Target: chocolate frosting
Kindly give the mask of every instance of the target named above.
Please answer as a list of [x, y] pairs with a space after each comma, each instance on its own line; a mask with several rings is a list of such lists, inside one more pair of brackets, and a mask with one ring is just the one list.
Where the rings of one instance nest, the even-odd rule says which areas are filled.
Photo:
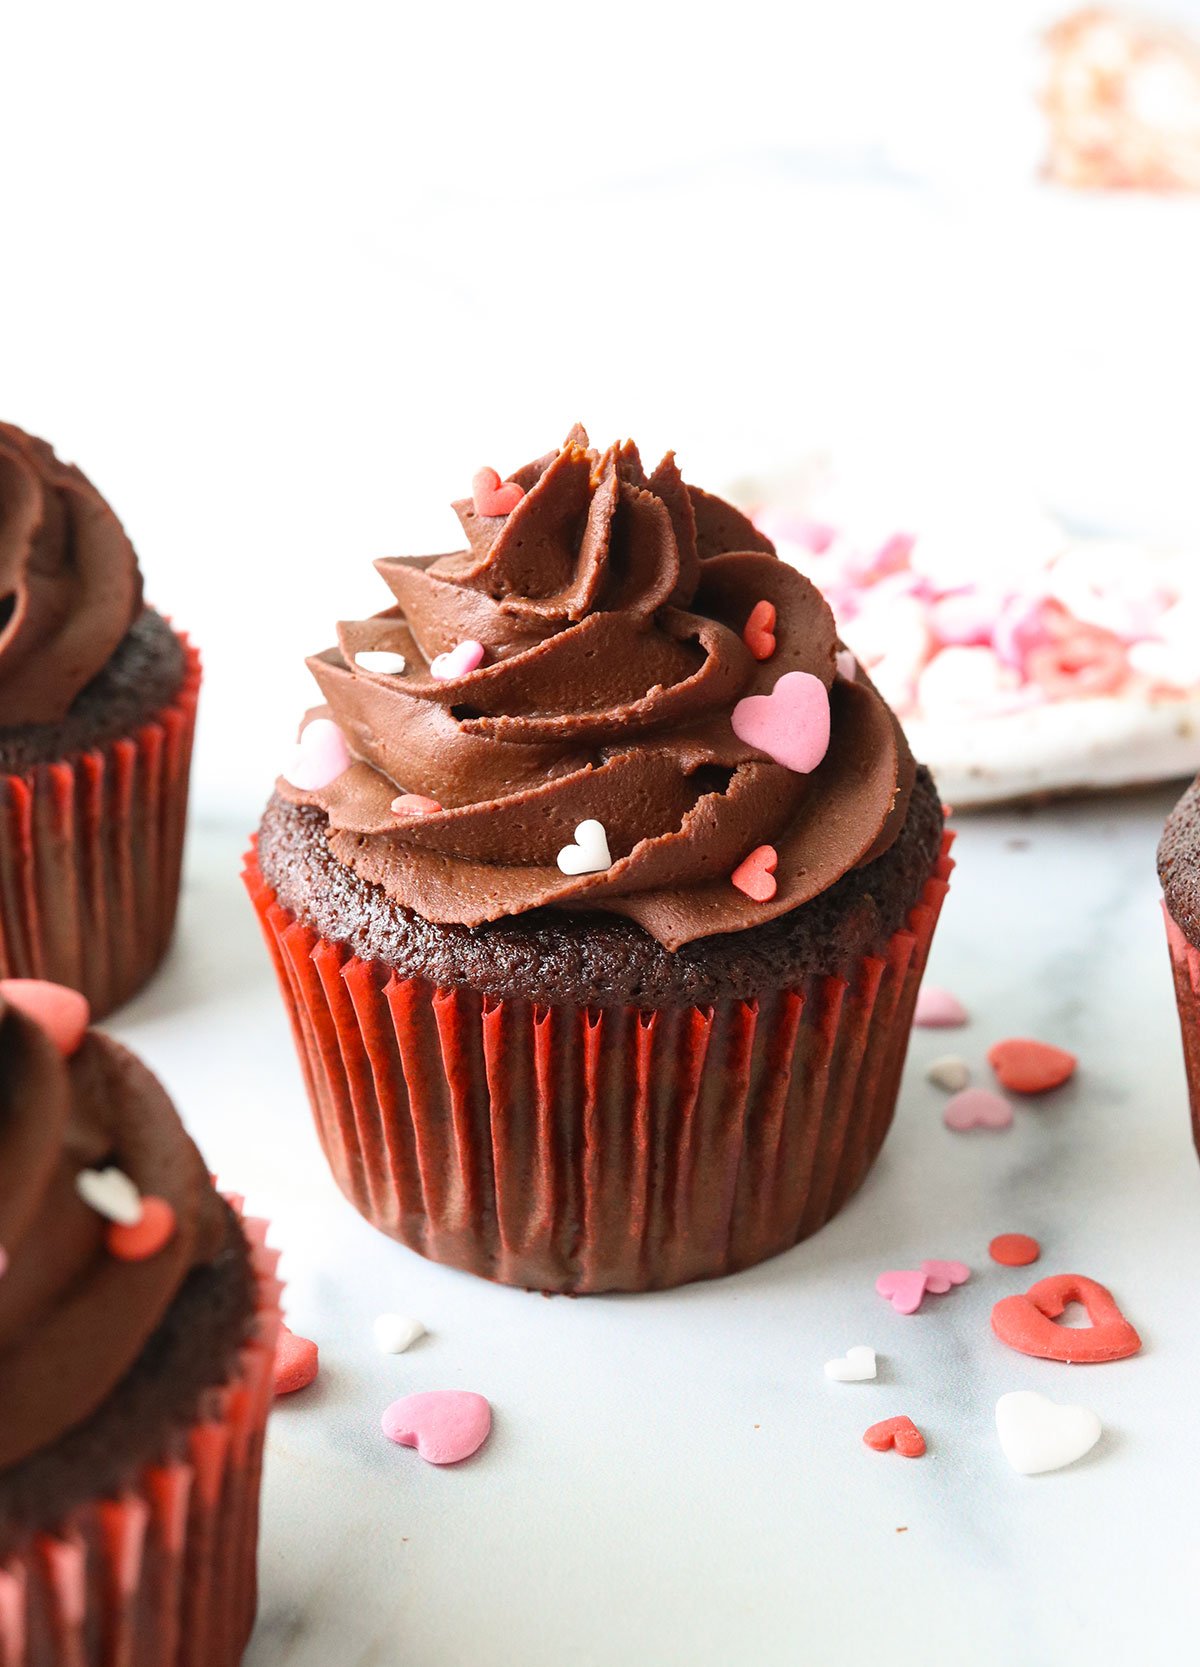
[[[200, 1158], [161, 1086], [135, 1058], [109, 1038], [92, 1031], [68, 1060], [36, 1023], [0, 999], [0, 1243], [8, 1258], [0, 1280], [0, 1471], [47, 1447], [90, 1415], [122, 1380], [143, 1351], [192, 1269], [214, 1260], [226, 1238], [223, 1208]], [[79, 1198], [75, 1183], [80, 1170], [111, 1166], [124, 1170], [144, 1196], [164, 1197], [175, 1210], [176, 1231], [162, 1251], [142, 1261], [120, 1261], [105, 1249], [106, 1220]]]
[[113, 510], [77, 467], [60, 462], [49, 445], [11, 425], [0, 423], [0, 725], [59, 723], [68, 713], [77, 695], [104, 667], [142, 610], [142, 583], [134, 550]]
[[[339, 624], [337, 645], [308, 662], [354, 759], [342, 776], [313, 792], [279, 781], [284, 798], [324, 809], [336, 857], [428, 921], [472, 926], [544, 907], [605, 910], [630, 917], [670, 950], [699, 938], [756, 927], [805, 903], [890, 846], [904, 820], [916, 768], [891, 711], [861, 672], [849, 680], [836, 671], [837, 630], [824, 599], [734, 507], [684, 482], [670, 453], [648, 477], [633, 444], [614, 445], [600, 456], [577, 427], [561, 449], [514, 474], [526, 494], [507, 517], [482, 517], [469, 500], [455, 504], [468, 548], [441, 557], [387, 558], [376, 563], [396, 603], [372, 619]], [[741, 698], [767, 694], [787, 672], [809, 672], [830, 691], [832, 742], [812, 774], [798, 774], [737, 737], [730, 723]], [[613, 860], [603, 872], [565, 875], [555, 861], [580, 821], [601, 821]], [[756, 902], [731, 885], [732, 870], [764, 842], [778, 852], [774, 898]], [[759, 601], [776, 608], [776, 649], [765, 662], [754, 659], [741, 634]], [[467, 638], [485, 646], [481, 666], [447, 681], [431, 676], [431, 662]], [[400, 675], [363, 670], [355, 655], [380, 650], [401, 654], [408, 669]], [[437, 801], [437, 812], [399, 818], [390, 806], [399, 791]]]

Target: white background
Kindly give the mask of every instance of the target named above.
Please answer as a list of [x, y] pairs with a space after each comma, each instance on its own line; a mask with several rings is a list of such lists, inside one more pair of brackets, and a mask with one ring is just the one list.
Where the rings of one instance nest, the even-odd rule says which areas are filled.
[[1035, 31], [1051, 12], [1043, 0], [840, 0], [835, 4], [453, 6], [240, 4], [10, 6], [0, 40], [0, 137], [4, 166], [0, 410], [80, 463], [112, 500], [137, 542], [151, 597], [197, 637], [209, 667], [196, 778], [199, 810], [252, 823], [313, 691], [301, 659], [332, 641], [334, 619], [371, 612], [391, 600], [369, 565], [376, 555], [451, 547], [458, 529], [447, 507], [483, 462], [507, 472], [584, 420], [601, 443], [630, 432], [654, 455], [673, 445], [691, 479], [719, 488], [825, 448], [883, 465], [898, 510], [953, 498], [967, 538], [1008, 494], [1034, 493], [1079, 521], [1172, 531], [1196, 521], [1199, 221], [1195, 204], [1084, 198], [1036, 187]]

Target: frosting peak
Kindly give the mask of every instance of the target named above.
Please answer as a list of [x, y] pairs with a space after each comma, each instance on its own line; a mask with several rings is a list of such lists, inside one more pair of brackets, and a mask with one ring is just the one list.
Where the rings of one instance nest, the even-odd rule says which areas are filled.
[[135, 553], [116, 515], [80, 470], [59, 460], [49, 445], [11, 425], [0, 423], [0, 726], [61, 722], [84, 686], [102, 670], [142, 609], [142, 585]]
[[[339, 624], [338, 645], [308, 662], [351, 753], [350, 767], [306, 791], [281, 780], [282, 794], [326, 811], [334, 855], [426, 919], [472, 926], [544, 906], [607, 910], [632, 917], [670, 949], [708, 934], [742, 930], [795, 908], [889, 845], [904, 815], [915, 769], [894, 719], [866, 679], [840, 676], [833, 616], [815, 588], [732, 506], [684, 482], [671, 453], [648, 476], [631, 442], [596, 451], [577, 427], [562, 448], [510, 476], [522, 494], [507, 516], [483, 514], [471, 498], [455, 505], [468, 548], [445, 556], [383, 559], [376, 564], [396, 603], [372, 619]], [[763, 714], [745, 725], [740, 702], [766, 709], [786, 678], [773, 722], [800, 723], [781, 695], [817, 698], [830, 725], [829, 749], [808, 774], [778, 760], [797, 756], [794, 743], [772, 751]], [[777, 848], [776, 890], [769, 900], [751, 898], [731, 883], [734, 870], [765, 841]], [[609, 865], [570, 873], [558, 862], [581, 822], [603, 827]], [[773, 641], [766, 650], [747, 622], [765, 604], [773, 613]], [[404, 662], [404, 672], [367, 669]]]

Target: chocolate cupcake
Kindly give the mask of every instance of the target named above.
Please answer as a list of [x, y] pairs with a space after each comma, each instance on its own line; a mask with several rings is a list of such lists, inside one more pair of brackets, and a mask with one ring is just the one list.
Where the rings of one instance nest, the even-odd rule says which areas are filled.
[[506, 1282], [566, 1292], [654, 1288], [733, 1271], [787, 1248], [828, 1220], [864, 1179], [892, 1118], [918, 984], [950, 869], [940, 801], [886, 705], [840, 644], [825, 600], [733, 506], [684, 483], [670, 455], [648, 477], [632, 444], [597, 453], [577, 429], [562, 448], [501, 482], [486, 470], [457, 510], [469, 548], [453, 555], [377, 562], [396, 604], [370, 620], [341, 624], [338, 645], [308, 662], [327, 703], [308, 715], [297, 760], [277, 784], [246, 873], [279, 974], [321, 1139], [339, 1185], [370, 1221], [424, 1254]]
[[179, 890], [191, 749], [200, 676], [199, 657], [163, 617], [144, 605], [136, 553], [112, 510], [78, 468], [61, 463], [46, 443], [0, 423], [0, 976], [54, 980], [79, 989], [100, 1017], [131, 997], [156, 967], [170, 942]]
[[70, 1667], [83, 1662], [137, 1663], [139, 1667], [234, 1667], [242, 1655], [254, 1619], [258, 1499], [264, 1426], [270, 1403], [279, 1289], [260, 1223], [242, 1220], [237, 1202], [221, 1199], [160, 1085], [126, 1049], [87, 1028], [87, 1004], [75, 992], [38, 982], [0, 982], [0, 1659], [6, 1667]]
[[1182, 796], [1168, 820], [1158, 849], [1158, 872], [1163, 891], [1164, 914], [1183, 1044], [1194, 1140], [1200, 1155], [1200, 777]]

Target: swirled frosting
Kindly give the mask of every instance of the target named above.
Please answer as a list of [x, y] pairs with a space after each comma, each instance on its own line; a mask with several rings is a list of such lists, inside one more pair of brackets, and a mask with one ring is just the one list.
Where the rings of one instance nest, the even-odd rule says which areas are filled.
[[[115, 1388], [147, 1345], [191, 1269], [214, 1258], [224, 1238], [222, 1206], [197, 1152], [160, 1085], [136, 1059], [111, 1039], [90, 1031], [69, 1060], [34, 1021], [0, 998], [0, 1243], [7, 1262], [0, 1280], [0, 1471], [43, 1449], [87, 1418]], [[76, 1193], [80, 1170], [118, 1166], [146, 1196], [163, 1197], [175, 1210], [176, 1232], [164, 1248], [142, 1261], [120, 1261], [105, 1249], [106, 1221]]]
[[8, 424], [0, 424], [0, 726], [59, 722], [67, 715], [77, 695], [106, 665], [142, 609], [142, 582], [134, 550], [113, 510], [77, 467], [60, 462], [49, 445]]
[[[396, 604], [373, 618], [338, 625], [338, 645], [308, 661], [328, 705], [309, 715], [332, 716], [348, 743], [352, 764], [328, 784], [309, 791], [279, 780], [283, 797], [325, 810], [333, 854], [427, 921], [474, 926], [544, 907], [610, 911], [632, 918], [669, 949], [708, 935], [741, 931], [796, 908], [890, 846], [905, 816], [915, 768], [895, 719], [864, 675], [840, 676], [834, 620], [822, 597], [734, 507], [684, 482], [671, 453], [648, 476], [632, 443], [597, 453], [577, 428], [561, 449], [515, 473], [525, 495], [506, 517], [478, 514], [471, 499], [455, 505], [468, 546], [455, 554], [377, 561]], [[830, 695], [831, 740], [822, 762], [805, 775], [735, 735], [732, 710], [743, 697], [769, 694], [792, 671], [817, 677]], [[555, 858], [586, 819], [603, 824], [612, 861], [602, 872], [564, 874]], [[776, 894], [757, 902], [731, 884], [732, 871], [764, 842], [777, 850]], [[775, 650], [760, 662], [742, 639], [750, 614], [763, 601], [776, 609]], [[435, 660], [467, 639], [483, 645], [482, 664], [449, 680], [430, 671]], [[404, 657], [404, 673], [366, 670], [357, 657], [381, 652]], [[399, 816], [390, 808], [399, 792], [434, 802], [425, 814]]]

